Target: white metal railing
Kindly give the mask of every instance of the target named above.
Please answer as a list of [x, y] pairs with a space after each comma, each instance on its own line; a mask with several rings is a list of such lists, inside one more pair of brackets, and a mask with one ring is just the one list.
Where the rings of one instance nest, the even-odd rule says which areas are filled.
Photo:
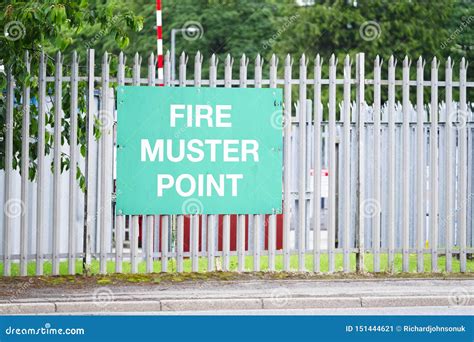
[[[278, 58], [274, 55], [269, 61], [269, 79], [262, 79], [263, 59], [258, 56], [253, 65], [254, 79], [247, 79], [249, 60], [244, 54], [240, 60], [238, 80], [232, 79], [233, 59], [229, 55], [224, 61], [224, 80], [217, 80], [218, 60], [214, 55], [209, 59], [209, 80], [201, 79], [203, 57], [199, 52], [194, 59], [194, 78], [187, 80], [187, 55], [180, 55], [178, 80], [171, 81], [169, 53], [165, 57], [165, 86], [284, 87], [284, 120], [282, 134], [284, 138], [283, 223], [280, 227], [277, 215], [238, 215], [234, 229], [232, 215], [213, 215], [124, 217], [113, 213], [113, 196], [115, 113], [113, 82], [122, 85], [157, 85], [154, 55], [148, 59], [147, 78], [141, 78], [141, 58], [138, 54], [133, 58], [132, 78], [125, 77], [126, 58], [120, 53], [117, 71], [110, 71], [110, 60], [106, 53], [102, 58], [100, 76], [95, 76], [95, 51], [89, 50], [86, 75], [80, 75], [77, 54], [73, 55], [69, 69], [63, 67], [61, 54], [57, 55], [54, 75], [46, 75], [45, 54], [40, 55], [38, 102], [39, 107], [37, 176], [34, 182], [28, 181], [28, 173], [12, 169], [14, 107], [23, 106], [21, 170], [26, 170], [31, 162], [27, 152], [31, 141], [29, 136], [31, 91], [27, 85], [22, 90], [22, 104], [15, 103], [13, 75], [7, 73], [5, 136], [5, 169], [0, 175], [3, 180], [3, 196], [0, 255], [5, 276], [12, 274], [12, 265], [19, 264], [19, 274], [28, 275], [28, 264], [33, 263], [37, 276], [45, 273], [44, 265], [51, 262], [51, 274], [62, 273], [61, 264], [67, 265], [67, 274], [77, 273], [76, 263], [82, 260], [87, 267], [98, 261], [100, 274], [111, 271], [106, 264], [114, 262], [113, 271], [124, 272], [123, 263], [130, 263], [130, 272], [139, 272], [139, 264], [143, 261], [145, 271], [182, 272], [188, 270], [198, 271], [201, 257], [207, 261], [207, 270], [238, 270], [262, 271], [262, 259], [268, 260], [264, 269], [291, 271], [294, 256], [298, 271], [351, 272], [351, 255], [355, 254], [357, 271], [366, 271], [365, 256], [369, 253], [373, 261], [372, 271], [379, 272], [387, 266], [388, 271], [410, 271], [410, 254], [416, 254], [416, 272], [427, 270], [425, 255], [429, 255], [431, 272], [439, 272], [438, 259], [442, 254], [447, 272], [453, 272], [453, 255], [458, 258], [460, 272], [469, 271], [467, 255], [474, 253], [474, 118], [466, 90], [474, 88], [474, 82], [467, 82], [467, 64], [463, 59], [459, 65], [459, 77], [453, 81], [453, 62], [447, 59], [443, 80], [438, 82], [439, 64], [435, 58], [431, 64], [431, 80], [423, 80], [425, 63], [420, 57], [416, 64], [416, 80], [410, 80], [410, 62], [407, 57], [402, 64], [402, 80], [396, 80], [397, 63], [393, 57], [389, 58], [387, 79], [382, 81], [382, 60], [377, 56], [373, 66], [373, 79], [365, 79], [365, 54], [357, 54], [354, 69], [350, 56], [345, 58], [342, 65], [343, 79], [337, 78], [338, 61], [333, 55], [329, 60], [329, 78], [322, 79], [322, 60], [318, 55], [312, 63], [313, 70], [308, 70], [308, 59], [303, 55], [299, 61], [299, 79], [293, 78], [293, 62], [289, 54], [283, 62], [283, 79], [278, 78]], [[78, 165], [86, 174], [86, 193], [78, 189], [75, 168], [63, 173], [59, 172], [62, 152], [68, 154], [72, 165]], [[87, 154], [84, 159], [77, 151], [77, 116], [87, 117]], [[66, 121], [70, 126], [70, 144], [61, 143], [61, 124], [51, 127], [44, 119], [54, 103], [54, 122]], [[87, 112], [81, 114], [77, 110], [79, 82], [87, 82]], [[70, 83], [70, 119], [63, 116], [63, 83]], [[322, 184], [320, 174], [321, 169], [328, 170], [328, 196], [321, 205]], [[54, 148], [51, 154], [45, 155], [45, 132], [54, 132]], [[95, 117], [101, 121], [102, 136], [98, 141], [92, 136]], [[54, 82], [54, 99], [46, 98], [47, 82]], [[416, 93], [416, 104], [412, 106], [410, 99], [411, 89]], [[373, 93], [373, 104], [367, 104], [364, 96]], [[401, 269], [394, 268], [399, 254], [402, 261]], [[293, 87], [298, 87], [298, 98], [293, 100]], [[342, 254], [342, 269], [337, 268], [337, 259]], [[453, 99], [453, 88], [458, 90], [459, 98]], [[246, 269], [246, 261], [254, 263], [251, 269]], [[402, 98], [397, 98], [397, 88], [402, 90]], [[382, 103], [382, 94], [387, 94], [387, 103]], [[129, 231], [129, 241], [125, 241], [125, 230]], [[429, 89], [430, 98], [425, 98], [425, 89]], [[53, 173], [47, 166], [53, 161]], [[329, 101], [322, 104], [327, 92]], [[21, 210], [12, 213], [15, 205]], [[342, 87], [342, 96], [336, 91]]]

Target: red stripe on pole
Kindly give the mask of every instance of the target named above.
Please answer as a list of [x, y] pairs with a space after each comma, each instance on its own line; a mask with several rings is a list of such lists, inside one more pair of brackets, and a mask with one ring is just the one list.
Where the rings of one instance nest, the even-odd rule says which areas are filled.
[[162, 68], [163, 67], [163, 63], [164, 59], [163, 60], [163, 55], [159, 55], [157, 60], [158, 68]]
[[[161, 49], [162, 51], [162, 23], [161, 0], [156, 0], [156, 19], [157, 25], [156, 29], [157, 45], [157, 60], [158, 78], [163, 81], [163, 63], [163, 55]], [[163, 86], [164, 84], [160, 82], [158, 86]]]

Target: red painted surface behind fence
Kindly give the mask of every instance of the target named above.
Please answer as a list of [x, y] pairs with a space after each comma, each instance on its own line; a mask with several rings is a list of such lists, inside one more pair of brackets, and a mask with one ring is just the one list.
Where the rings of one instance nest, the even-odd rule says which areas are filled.
[[[278, 250], [283, 248], [283, 214], [278, 214], [276, 217], [276, 249]], [[230, 215], [230, 251], [236, 251], [237, 233], [237, 215]], [[190, 216], [184, 216], [184, 241], [183, 246], [184, 252], [190, 252]], [[217, 245], [218, 251], [222, 251], [223, 247], [223, 227], [224, 215], [218, 215], [218, 243]], [[264, 225], [265, 235], [265, 250], [268, 250], [268, 233], [269, 229], [270, 215], [265, 215]], [[249, 216], [245, 214], [246, 236], [246, 240], [245, 247], [247, 251], [249, 248]], [[199, 251], [202, 251], [202, 215], [199, 218]], [[142, 240], [142, 218], [140, 215], [139, 222], [139, 239]], [[158, 247], [158, 251], [161, 252], [161, 243]], [[161, 238], [161, 224], [159, 232]]]

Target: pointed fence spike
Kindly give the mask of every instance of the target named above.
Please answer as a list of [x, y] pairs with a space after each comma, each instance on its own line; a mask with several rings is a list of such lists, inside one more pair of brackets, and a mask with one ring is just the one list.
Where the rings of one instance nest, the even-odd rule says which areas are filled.
[[380, 56], [378, 55], [376, 55], [376, 57], [374, 61], [374, 67], [375, 67], [379, 68], [380, 66]]
[[277, 61], [276, 55], [274, 54], [272, 54], [271, 61], [271, 65], [276, 65]]
[[403, 60], [403, 67], [410, 67], [411, 61], [406, 54]]
[[321, 59], [319, 54], [317, 54], [314, 61], [315, 66], [320, 66]]
[[417, 61], [417, 67], [423, 67], [423, 60], [421, 56], [420, 56]]

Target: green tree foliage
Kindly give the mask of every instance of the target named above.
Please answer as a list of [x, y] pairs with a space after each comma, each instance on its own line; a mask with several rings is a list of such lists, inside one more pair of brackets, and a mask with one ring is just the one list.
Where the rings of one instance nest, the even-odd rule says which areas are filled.
[[[365, 52], [367, 77], [371, 77], [374, 59], [378, 54], [384, 61], [382, 74], [387, 75], [387, 62], [392, 53], [398, 62], [397, 77], [401, 77], [401, 63], [406, 54], [414, 60], [421, 55], [428, 62], [435, 56], [442, 62], [450, 55], [457, 63], [462, 56], [470, 57], [472, 53], [474, 20], [468, 21], [474, 9], [466, 0], [421, 1], [399, 0], [316, 0], [314, 5], [303, 7], [297, 5], [295, 0], [261, 0], [165, 0], [163, 4], [163, 35], [165, 51], [170, 48], [170, 30], [185, 27], [188, 22], [197, 22], [203, 30], [197, 39], [190, 39], [178, 32], [176, 42], [176, 60], [182, 51], [186, 51], [190, 59], [187, 72], [192, 74], [194, 54], [199, 50], [204, 56], [203, 77], [207, 77], [208, 59], [213, 52], [219, 57], [218, 77], [223, 77], [223, 61], [228, 52], [234, 57], [234, 77], [238, 77], [238, 62], [243, 52], [250, 58], [249, 78], [252, 74], [254, 59], [259, 52], [267, 62], [274, 52], [280, 59], [279, 74], [283, 76], [282, 64], [285, 56], [290, 53], [297, 62], [303, 52], [310, 61], [310, 72], [313, 59], [318, 52], [324, 59], [323, 76], [328, 76], [328, 59], [333, 52], [339, 60], [338, 77], [342, 74], [341, 64], [347, 53], [354, 59], [356, 52]], [[155, 30], [155, 13], [153, 3], [147, 0], [136, 0], [126, 5], [129, 9], [145, 18], [144, 31], [130, 35], [130, 44], [124, 51], [128, 56], [129, 67], [135, 52], [141, 53], [143, 60], [151, 53], [156, 51]], [[106, 50], [118, 55], [119, 50], [113, 44], [112, 37], [96, 40], [94, 46], [99, 56]], [[298, 68], [294, 66], [293, 77], [298, 77]], [[416, 77], [415, 68], [411, 67], [411, 78]], [[146, 73], [146, 63], [142, 63], [142, 74]], [[264, 77], [268, 71], [268, 64], [264, 65]], [[425, 67], [426, 77], [429, 77], [429, 68]], [[372, 94], [368, 93], [366, 98], [370, 101]], [[440, 72], [440, 80], [444, 77]], [[459, 29], [464, 20], [465, 24]]]
[[474, 62], [474, 3], [470, 0], [459, 0], [454, 8], [453, 17], [449, 24], [449, 35], [446, 42], [441, 45], [442, 50], [447, 49], [450, 54], [456, 57], [464, 57], [469, 61]]
[[[0, 25], [3, 34], [0, 38], [0, 61], [6, 70], [11, 70], [16, 82], [14, 106], [14, 151], [13, 166], [18, 167], [21, 156], [21, 122], [23, 117], [21, 90], [23, 86], [30, 86], [33, 103], [38, 99], [38, 81], [39, 55], [41, 50], [47, 51], [47, 75], [54, 75], [54, 64], [52, 56], [56, 51], [65, 50], [72, 44], [74, 35], [92, 27], [104, 29], [122, 49], [128, 45], [128, 38], [127, 33], [131, 30], [141, 30], [143, 19], [132, 12], [118, 7], [115, 1], [110, 1], [105, 5], [93, 7], [85, 0], [36, 0], [22, 1], [12, 0], [0, 5]], [[31, 162], [29, 170], [30, 178], [34, 178], [36, 169], [38, 116], [38, 107], [32, 104], [30, 112], [31, 119], [30, 134], [32, 142], [29, 151]], [[80, 151], [85, 155], [85, 83], [79, 82], [79, 118], [78, 141], [81, 146]], [[5, 99], [6, 77], [0, 77], [0, 87], [3, 91], [0, 95], [0, 124], [5, 128], [6, 103]], [[63, 83], [63, 107], [65, 120], [70, 116], [69, 83]], [[4, 169], [5, 133], [6, 129], [2, 129], [0, 133], [0, 168]], [[61, 139], [63, 144], [69, 140], [69, 126], [64, 119]], [[49, 130], [46, 134], [46, 153], [50, 152], [54, 139]], [[53, 128], [55, 123], [53, 117], [54, 108], [47, 112], [46, 123]], [[27, 73], [25, 55], [27, 51], [31, 59], [31, 73]], [[51, 98], [55, 84], [48, 82], [46, 92], [47, 96]], [[64, 69], [63, 74], [67, 76], [70, 71], [67, 55], [64, 61]], [[66, 154], [62, 158], [62, 169], [69, 168], [69, 159]], [[79, 169], [78, 176], [82, 186], [84, 183], [83, 176]]]
[[[326, 57], [333, 53], [337, 54], [340, 59], [347, 53], [365, 52], [367, 57], [373, 59], [378, 54], [386, 60], [392, 53], [397, 59], [402, 59], [406, 54], [413, 57], [422, 55], [426, 58], [430, 58], [441, 53], [440, 45], [448, 36], [448, 25], [452, 16], [454, 2], [450, 0], [432, 2], [403, 0], [397, 1], [375, 0], [349, 1], [345, 0], [317, 1], [315, 5], [299, 9], [300, 17], [287, 31], [277, 49], [288, 50], [299, 53], [307, 52], [310, 56], [319, 53]], [[294, 8], [287, 8], [286, 11], [291, 13]]]
[[[312, 76], [312, 60], [318, 52], [324, 59], [323, 76], [327, 77], [327, 61], [333, 52], [339, 60], [338, 77], [342, 76], [342, 60], [347, 53], [354, 59], [356, 52], [366, 52], [366, 77], [371, 78], [374, 57], [379, 54], [384, 61], [382, 73], [387, 76], [387, 59], [393, 54], [398, 60], [397, 77], [401, 77], [401, 64], [405, 54], [414, 59], [421, 55], [429, 62], [435, 55], [442, 63], [450, 55], [457, 64], [462, 56], [472, 62], [474, 58], [474, 7], [471, 0], [414, 1], [408, 0], [316, 0], [314, 6], [298, 7], [295, 0], [163, 0], [163, 38], [165, 51], [170, 49], [170, 30], [192, 26], [202, 30], [196, 34], [176, 34], [176, 58], [183, 50], [189, 55], [188, 74], [193, 73], [193, 57], [200, 50], [204, 58], [202, 78], [208, 77], [208, 60], [213, 52], [219, 57], [218, 78], [223, 77], [225, 56], [229, 53], [234, 57], [234, 77], [238, 77], [238, 63], [243, 52], [250, 58], [249, 77], [253, 75], [253, 60], [259, 52], [267, 62], [264, 66], [264, 76], [268, 75], [268, 61], [274, 52], [280, 58], [279, 72], [282, 77], [284, 56], [289, 53], [294, 57], [293, 77], [298, 78], [298, 60], [304, 52], [310, 62], [308, 72]], [[0, 5], [0, 27], [7, 34], [7, 24], [18, 22], [21, 39], [12, 40], [8, 35], [0, 36], [0, 59], [6, 68], [12, 67], [17, 78], [17, 85], [31, 84], [33, 98], [37, 91], [37, 71], [38, 51], [44, 49], [52, 57], [57, 50], [64, 51], [64, 74], [68, 75], [71, 52], [76, 49], [81, 57], [81, 70], [83, 70], [87, 48], [96, 49], [97, 61], [106, 50], [112, 54], [111, 73], [115, 75], [117, 56], [122, 49], [128, 58], [126, 71], [129, 75], [133, 55], [138, 52], [145, 62], [150, 53], [156, 53], [155, 13], [154, 0], [40, 0], [26, 1], [8, 0]], [[15, 108], [15, 166], [19, 161], [21, 109]], [[81, 81], [79, 140], [84, 151], [84, 85]], [[26, 49], [33, 55], [31, 77], [25, 73], [23, 58]], [[32, 107], [31, 137], [37, 133], [37, 108]], [[69, 116], [68, 87], [66, 83], [63, 90], [65, 118]], [[0, 120], [4, 124], [5, 106], [3, 93], [0, 97]], [[31, 168], [34, 175], [36, 147], [33, 138], [30, 153], [33, 161]], [[0, 168], [3, 168], [3, 130], [0, 134]], [[48, 58], [48, 75], [54, 75], [54, 62]], [[68, 127], [66, 123], [63, 133], [63, 140], [68, 141]], [[48, 135], [47, 153], [54, 138]], [[48, 83], [48, 94], [53, 94], [53, 83]], [[5, 90], [5, 78], [0, 76], [1, 88]], [[16, 104], [22, 103], [19, 91], [16, 95]], [[429, 77], [429, 63], [425, 68], [425, 79]], [[50, 111], [47, 120], [53, 126], [54, 122]], [[145, 75], [146, 63], [142, 61], [142, 76]], [[415, 78], [415, 67], [411, 67], [411, 78]], [[371, 91], [367, 91], [366, 100], [371, 101]], [[64, 168], [69, 166], [65, 155]], [[443, 79], [444, 73], [440, 70], [439, 77]]]
[[[217, 55], [220, 62], [219, 77], [223, 77], [223, 61], [229, 52], [237, 61], [244, 52], [252, 61], [258, 53], [266, 53], [262, 46], [263, 42], [275, 33], [275, 19], [279, 14], [279, 6], [268, 1], [260, 0], [221, 1], [211, 0], [165, 0], [163, 4], [163, 39], [165, 52], [170, 49], [170, 37], [171, 29], [181, 29], [185, 27], [194, 27], [201, 31], [192, 35], [181, 32], [176, 33], [176, 60], [184, 50], [188, 55], [191, 62], [198, 51], [202, 52], [205, 62], [203, 66], [203, 77], [207, 77], [208, 64], [207, 62], [213, 53]], [[130, 44], [123, 52], [128, 56], [129, 66], [136, 51], [141, 55], [144, 62], [151, 53], [156, 53], [156, 45], [155, 12], [154, 1], [144, 0], [135, 0], [131, 2], [122, 1], [123, 5], [144, 18], [144, 28], [140, 33], [135, 32], [130, 34]], [[112, 43], [110, 36], [101, 39], [92, 40], [83, 39], [96, 49], [98, 55], [102, 55], [106, 50], [116, 55], [121, 51]], [[89, 38], [98, 33], [88, 32]], [[142, 71], [145, 72], [146, 66], [142, 62]]]

